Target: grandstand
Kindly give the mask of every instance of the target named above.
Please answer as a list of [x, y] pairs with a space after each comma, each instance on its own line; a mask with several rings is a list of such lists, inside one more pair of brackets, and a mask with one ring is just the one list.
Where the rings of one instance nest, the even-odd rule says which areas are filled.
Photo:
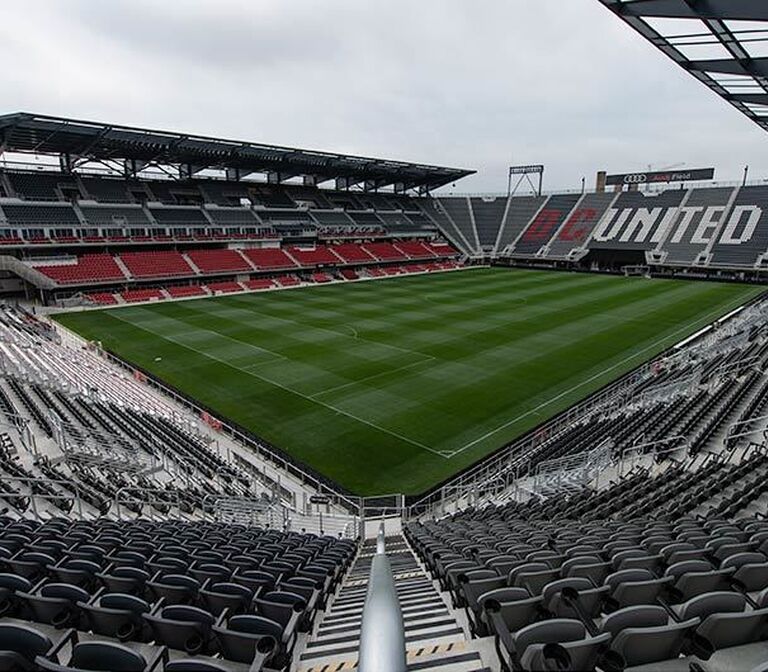
[[[590, 667], [678, 660], [747, 660], [764, 637], [751, 626], [766, 603], [768, 553], [753, 513], [764, 510], [762, 433], [766, 426], [764, 298], [756, 285], [651, 280], [474, 267], [492, 265], [614, 272], [636, 265], [652, 276], [681, 274], [759, 281], [768, 244], [763, 234], [764, 187], [699, 187], [663, 191], [495, 197], [429, 196], [429, 187], [469, 171], [405, 166], [390, 178], [398, 191], [331, 189], [238, 179], [229, 166], [217, 176], [110, 175], [10, 165], [0, 170], [3, 270], [56, 319], [6, 304], [0, 313], [0, 432], [2, 492], [0, 640], [32, 642], [12, 650], [29, 664], [86, 669], [94, 658], [131, 669], [328, 669], [351, 664], [364, 637], [365, 580], [388, 556], [411, 665], [448, 672], [541, 668], [553, 654]], [[84, 142], [65, 120], [12, 114], [4, 142], [19, 152], [41, 128], [59, 128], [62, 144]], [[375, 548], [372, 515], [388, 521]], [[521, 641], [558, 641], [555, 654]], [[736, 622], [731, 635], [720, 634], [723, 613]], [[90, 150], [129, 157], [133, 148]], [[35, 152], [62, 153], [64, 144], [40, 148]], [[107, 126], [83, 130], [109, 138]], [[122, 129], [143, 138], [153, 131]]]
[[[624, 186], [550, 194], [456, 195], [444, 190], [473, 171], [21, 113], [0, 116], [0, 198], [0, 622], [0, 670], [167, 672], [531, 672], [545, 670], [720, 672], [768, 670], [768, 240], [768, 187], [761, 183]], [[762, 3], [676, 0], [599, 0], [613, 13], [764, 129], [767, 67], [739, 41], [759, 41], [767, 15]], [[695, 20], [698, 40], [722, 46], [727, 58], [689, 59], [680, 34], [666, 34], [656, 19]], [[748, 78], [750, 89], [730, 88], [729, 77]]]

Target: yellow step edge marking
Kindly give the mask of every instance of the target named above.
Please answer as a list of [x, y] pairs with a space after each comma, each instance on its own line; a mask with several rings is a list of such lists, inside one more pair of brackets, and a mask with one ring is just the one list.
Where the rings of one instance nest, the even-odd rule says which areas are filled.
[[[466, 642], [461, 640], [460, 640], [432, 646], [421, 647], [417, 649], [412, 649], [406, 652], [408, 661], [412, 661], [423, 656], [432, 656], [451, 652], [458, 653], [466, 650]], [[358, 659], [351, 659], [334, 664], [326, 664], [321, 667], [316, 667], [306, 668], [300, 672], [341, 672], [354, 669], [358, 666]]]

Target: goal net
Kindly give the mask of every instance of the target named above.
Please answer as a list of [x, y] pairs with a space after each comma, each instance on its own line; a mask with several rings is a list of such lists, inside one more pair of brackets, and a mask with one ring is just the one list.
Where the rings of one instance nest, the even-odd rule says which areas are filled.
[[625, 277], [640, 277], [651, 278], [651, 270], [649, 266], [645, 265], [629, 265], [627, 266], [623, 266], [621, 270], [624, 273]]

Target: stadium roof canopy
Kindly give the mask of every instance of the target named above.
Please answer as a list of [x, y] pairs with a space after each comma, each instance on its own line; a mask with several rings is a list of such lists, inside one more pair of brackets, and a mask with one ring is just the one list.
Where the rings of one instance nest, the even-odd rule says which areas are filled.
[[768, 130], [768, 0], [598, 0], [686, 70], [764, 129]]
[[152, 167], [164, 169], [170, 174], [184, 178], [208, 169], [224, 170], [231, 180], [255, 173], [267, 175], [267, 182], [278, 183], [302, 176], [305, 184], [313, 186], [334, 179], [337, 188], [344, 189], [360, 184], [368, 191], [394, 185], [396, 191], [415, 189], [422, 191], [434, 189], [474, 173], [475, 171], [278, 146], [77, 120], [27, 113], [16, 113], [0, 116], [0, 152], [21, 152], [59, 156], [62, 169], [70, 170], [91, 162], [120, 162], [125, 174], [130, 176]]

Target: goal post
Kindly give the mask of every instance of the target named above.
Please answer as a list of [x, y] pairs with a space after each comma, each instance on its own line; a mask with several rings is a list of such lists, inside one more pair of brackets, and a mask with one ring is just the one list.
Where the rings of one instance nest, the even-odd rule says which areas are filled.
[[625, 277], [640, 277], [651, 278], [651, 270], [650, 266], [644, 265], [628, 265], [620, 267]]

